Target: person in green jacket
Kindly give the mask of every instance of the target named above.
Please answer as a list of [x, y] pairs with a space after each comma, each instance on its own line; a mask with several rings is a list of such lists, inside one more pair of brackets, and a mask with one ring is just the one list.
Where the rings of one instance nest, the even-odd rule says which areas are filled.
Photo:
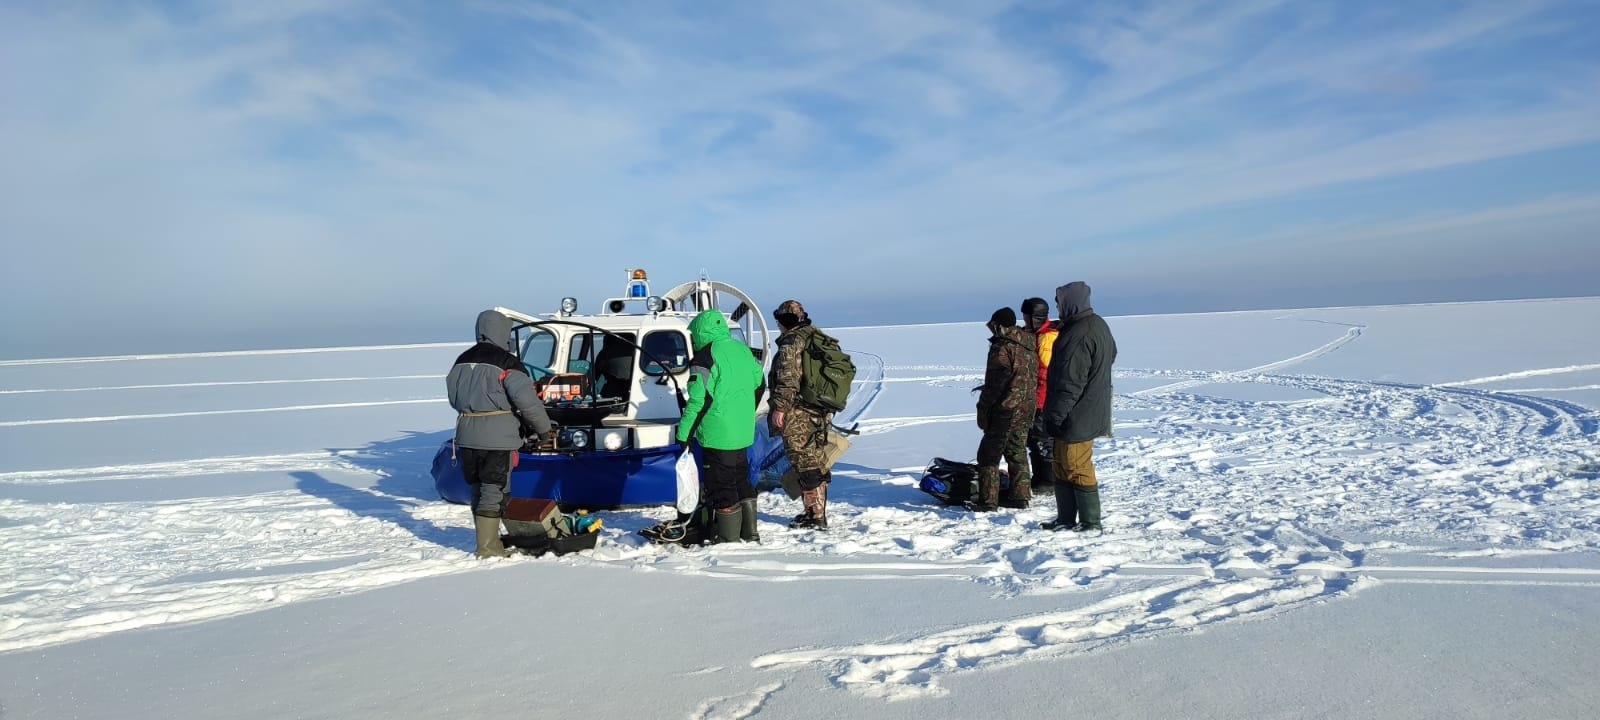
[[701, 472], [702, 502], [715, 510], [715, 528], [717, 542], [758, 541], [755, 490], [749, 480], [750, 468], [748, 450], [755, 440], [755, 419], [758, 404], [765, 389], [763, 370], [748, 346], [732, 337], [724, 313], [714, 309], [701, 312], [690, 323], [691, 342], [696, 352], [689, 365], [688, 398], [675, 435], [679, 444], [687, 444], [692, 437], [701, 447]]

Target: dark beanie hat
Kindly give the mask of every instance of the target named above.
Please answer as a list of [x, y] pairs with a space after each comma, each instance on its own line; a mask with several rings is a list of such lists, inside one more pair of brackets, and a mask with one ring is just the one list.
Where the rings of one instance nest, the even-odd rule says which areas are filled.
[[1016, 326], [1017, 317], [1014, 311], [1008, 307], [1002, 307], [994, 312], [991, 317], [989, 323], [1001, 326]]

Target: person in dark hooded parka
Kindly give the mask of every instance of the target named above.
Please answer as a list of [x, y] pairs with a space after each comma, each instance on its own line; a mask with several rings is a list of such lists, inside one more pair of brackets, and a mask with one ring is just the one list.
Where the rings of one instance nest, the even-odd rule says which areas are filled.
[[1062, 325], [1047, 371], [1047, 391], [1043, 409], [1045, 429], [1053, 439], [1053, 466], [1058, 519], [1042, 523], [1041, 528], [1052, 530], [1100, 531], [1101, 527], [1101, 508], [1092, 454], [1094, 439], [1111, 434], [1112, 368], [1118, 349], [1108, 325], [1090, 306], [1090, 286], [1080, 281], [1058, 287], [1055, 298]]
[[511, 319], [493, 309], [479, 313], [476, 325], [476, 344], [460, 355], [446, 377], [448, 401], [458, 413], [454, 444], [467, 483], [474, 489], [472, 507], [476, 537], [476, 554], [479, 558], [502, 557], [508, 554], [500, 538], [501, 518], [509, 501], [511, 471], [525, 437], [535, 437], [553, 447], [553, 428], [537, 390], [514, 349]]

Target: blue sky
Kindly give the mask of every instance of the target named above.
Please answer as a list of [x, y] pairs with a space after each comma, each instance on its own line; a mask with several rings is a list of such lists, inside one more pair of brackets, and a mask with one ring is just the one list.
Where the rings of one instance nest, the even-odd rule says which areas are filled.
[[477, 310], [497, 304], [544, 312], [569, 293], [589, 302], [621, 291], [624, 268], [644, 266], [663, 284], [709, 271], [767, 303], [800, 297], [824, 325], [972, 320], [1071, 280], [1088, 280], [1104, 314], [1600, 294], [1600, 4], [1592, 2], [682, 2], [329, 2], [260, 3], [7, 3], [0, 7], [0, 183], [5, 356], [465, 339]]

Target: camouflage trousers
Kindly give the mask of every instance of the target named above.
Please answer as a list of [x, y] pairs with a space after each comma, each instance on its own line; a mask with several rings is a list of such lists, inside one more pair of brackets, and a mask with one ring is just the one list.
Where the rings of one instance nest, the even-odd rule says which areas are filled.
[[830, 479], [826, 461], [825, 450], [830, 419], [829, 414], [807, 408], [797, 406], [786, 412], [784, 425], [780, 430], [788, 459], [798, 476], [798, 482], [803, 490], [812, 490]]
[[1000, 502], [999, 462], [1004, 458], [1011, 480], [1011, 499], [1031, 500], [1031, 479], [1028, 452], [1028, 433], [1033, 423], [1033, 413], [992, 412], [986, 420], [984, 433], [977, 452], [977, 460], [981, 501], [994, 506]]

